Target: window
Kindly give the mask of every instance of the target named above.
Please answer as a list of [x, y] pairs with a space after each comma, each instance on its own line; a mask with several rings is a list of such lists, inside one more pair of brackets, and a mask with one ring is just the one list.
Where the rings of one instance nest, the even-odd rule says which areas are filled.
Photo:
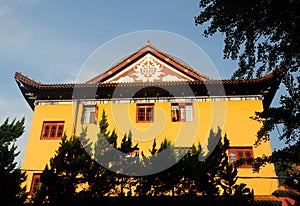
[[64, 130], [64, 121], [44, 121], [43, 124], [42, 130], [41, 139], [54, 139], [61, 138], [63, 134]]
[[39, 188], [40, 190], [41, 185], [40, 178], [40, 174], [33, 174], [33, 176], [31, 186], [29, 195], [34, 196], [36, 193]]
[[153, 122], [154, 120], [154, 104], [137, 104], [137, 113], [136, 111], [137, 116], [136, 118], [137, 122]]
[[136, 149], [132, 151], [127, 154], [126, 157], [138, 157], [139, 155], [139, 149]]
[[230, 163], [236, 162], [237, 163], [239, 168], [251, 168], [252, 166], [254, 156], [253, 153], [253, 148], [251, 147], [231, 147], [228, 151], [229, 159]]
[[94, 105], [85, 105], [84, 107], [83, 105], [83, 109], [82, 122], [84, 124], [95, 124], [97, 123], [96, 106]]
[[193, 107], [192, 103], [172, 103], [171, 106], [171, 116], [172, 122], [190, 122], [194, 120], [193, 115]]

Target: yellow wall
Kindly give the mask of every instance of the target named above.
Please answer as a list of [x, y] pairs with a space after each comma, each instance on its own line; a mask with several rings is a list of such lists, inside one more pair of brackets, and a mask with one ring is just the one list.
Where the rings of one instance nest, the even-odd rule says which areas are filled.
[[[133, 141], [139, 143], [140, 152], [144, 151], [145, 155], [149, 154], [148, 149], [152, 148], [153, 139], [156, 138], [157, 146], [165, 138], [169, 139], [177, 146], [190, 146], [194, 143], [200, 142], [204, 147], [211, 128], [216, 132], [218, 125], [230, 140], [230, 146], [253, 146], [256, 136], [256, 132], [261, 127], [259, 123], [249, 118], [254, 115], [254, 111], [262, 111], [263, 108], [261, 100], [204, 101], [193, 102], [194, 118], [194, 122], [171, 122], [171, 102], [155, 102], [154, 123], [136, 123], [136, 103], [104, 104], [98, 103], [98, 122], [101, 118], [103, 108], [107, 115], [110, 131], [116, 129], [118, 136], [119, 145], [124, 134], [131, 130], [133, 137]], [[43, 170], [46, 164], [53, 155], [59, 144], [59, 140], [40, 140], [42, 125], [43, 121], [52, 120], [65, 120], [65, 127], [68, 137], [73, 133], [73, 124], [74, 112], [78, 111], [76, 127], [76, 135], [80, 133], [82, 127], [88, 126], [88, 137], [95, 142], [98, 131], [98, 125], [94, 124], [81, 125], [82, 105], [78, 107], [67, 104], [58, 104], [54, 105], [37, 105], [35, 109], [33, 118], [23, 165], [23, 169], [28, 170]], [[270, 194], [277, 189], [277, 180], [265, 179], [244, 179], [240, 178], [238, 182], [245, 182], [249, 187], [254, 189], [256, 195], [263, 195]], [[275, 177], [274, 165], [268, 165], [262, 169], [260, 173], [253, 173], [251, 168], [240, 168], [237, 176], [248, 177], [254, 177], [258, 176], [271, 177]], [[271, 149], [269, 143], [263, 143], [262, 145], [254, 149], [254, 156], [271, 155]], [[31, 178], [32, 172], [28, 172], [27, 189], [30, 190]]]

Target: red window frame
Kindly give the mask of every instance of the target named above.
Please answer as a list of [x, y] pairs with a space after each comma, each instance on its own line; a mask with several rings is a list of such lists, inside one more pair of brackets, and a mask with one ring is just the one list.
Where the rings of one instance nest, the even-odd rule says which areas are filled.
[[127, 157], [138, 157], [139, 155], [139, 149], [136, 149], [132, 151], [127, 154]]
[[38, 188], [39, 190], [41, 187], [40, 176], [42, 175], [39, 173], [34, 173], [32, 179], [30, 190], [29, 194], [31, 197], [34, 196]]
[[[239, 162], [238, 164], [238, 168], [251, 168], [253, 167], [252, 160], [251, 163], [249, 161], [254, 158], [253, 149], [252, 147], [232, 147], [228, 149], [228, 155], [229, 161], [230, 163]], [[241, 161], [244, 160], [243, 162]], [[240, 164], [241, 162], [241, 166]]]
[[43, 124], [42, 128], [41, 137], [40, 139], [44, 140], [55, 139], [60, 139], [62, 137], [64, 130], [64, 121], [44, 121]]
[[[191, 103], [172, 103], [171, 106], [171, 121], [174, 122], [192, 122], [194, 120], [193, 111], [193, 104]], [[187, 108], [186, 110], [187, 105], [191, 105], [192, 109], [192, 118], [187, 120]], [[179, 107], [176, 109], [174, 109], [174, 107]]]
[[154, 121], [154, 104], [137, 104], [136, 109], [136, 122], [139, 123], [150, 123]]

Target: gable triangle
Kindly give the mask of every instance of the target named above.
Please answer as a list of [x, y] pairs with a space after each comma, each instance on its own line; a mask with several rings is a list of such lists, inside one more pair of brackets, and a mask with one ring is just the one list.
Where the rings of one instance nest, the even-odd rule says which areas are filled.
[[139, 50], [126, 58], [112, 67], [102, 74], [88, 81], [87, 83], [131, 83], [136, 82], [140, 83], [147, 82], [159, 82], [182, 81], [212, 80], [210, 78], [197, 72], [190, 67], [186, 65], [180, 61], [169, 55], [161, 51], [148, 42], [147, 44]]

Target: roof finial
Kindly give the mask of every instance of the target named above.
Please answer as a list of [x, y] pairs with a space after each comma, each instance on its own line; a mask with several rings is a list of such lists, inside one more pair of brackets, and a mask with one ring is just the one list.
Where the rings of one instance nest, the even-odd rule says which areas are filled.
[[146, 44], [147, 46], [151, 45], [150, 40], [147, 40]]

